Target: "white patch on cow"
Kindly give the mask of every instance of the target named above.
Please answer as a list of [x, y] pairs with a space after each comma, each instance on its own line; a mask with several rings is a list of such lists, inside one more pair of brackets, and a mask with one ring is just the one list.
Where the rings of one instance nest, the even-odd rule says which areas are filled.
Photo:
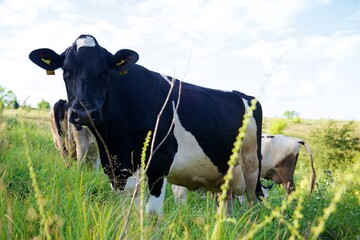
[[101, 162], [100, 156], [98, 156], [95, 161], [93, 165], [94, 170], [97, 171], [98, 171], [100, 166]]
[[186, 188], [181, 186], [175, 185], [173, 183], [172, 188], [173, 193], [175, 201], [175, 202], [179, 203], [180, 202], [185, 202], [186, 200]]
[[[250, 121], [246, 129], [246, 134], [244, 138], [244, 141], [249, 142], [249, 148], [250, 148], [255, 151], [252, 153], [256, 153], [256, 146], [255, 148], [253, 144], [257, 144], [257, 127], [255, 118], [252, 116], [250, 119]], [[242, 99], [245, 106], [245, 110], [247, 113], [250, 109], [250, 107], [246, 99]], [[243, 144], [244, 147], [244, 142]]]
[[93, 37], [87, 36], [86, 37], [77, 39], [76, 42], [77, 50], [78, 52], [81, 47], [95, 47], [96, 43], [95, 44], [95, 39]]
[[[251, 117], [246, 129], [244, 140], [243, 138], [239, 159], [238, 164], [243, 166], [243, 171], [246, 189], [246, 192], [248, 201], [252, 202], [256, 201], [255, 189], [257, 184], [259, 171], [258, 164], [259, 164], [258, 160], [257, 151], [257, 126], [255, 118]], [[245, 107], [247, 113], [250, 109], [247, 99], [242, 99]], [[241, 194], [241, 188], [236, 189], [236, 186], [234, 186], [236, 190], [236, 194]], [[245, 185], [239, 185], [239, 187], [243, 187]]]
[[110, 183], [110, 186], [112, 190], [118, 193], [122, 193], [122, 190], [121, 190], [117, 188], [117, 189], [114, 188], [112, 183]]
[[240, 195], [244, 193], [246, 189], [246, 183], [242, 164], [238, 164], [240, 165], [235, 166], [233, 170], [233, 178], [231, 182], [230, 183], [230, 187], [232, 191], [232, 193], [236, 195]]
[[268, 193], [269, 191], [265, 188], [262, 186], [261, 187], [262, 191], [264, 195], [264, 199], [265, 197], [267, 199], [269, 194]]
[[172, 83], [173, 82], [169, 80], [168, 76], [164, 75], [165, 74], [160, 74], [161, 77], [165, 80], [171, 85]]
[[203, 187], [210, 190], [214, 190], [215, 187], [221, 179], [221, 175], [218, 170], [218, 169], [211, 161], [200, 146], [193, 134], [192, 134], [183, 127], [181, 123], [178, 115], [175, 111], [175, 107], [173, 102], [174, 116], [174, 128], [173, 132], [178, 144], [178, 150], [176, 153], [168, 175], [169, 182], [178, 185], [184, 186], [191, 190]]
[[[135, 191], [135, 190], [139, 184], [140, 180], [140, 170], [138, 170], [131, 176], [127, 179], [125, 186], [123, 191], [124, 191], [126, 195], [131, 196], [132, 196]], [[137, 193], [138, 195], [138, 190]]]
[[245, 111], [249, 111], [247, 110], [251, 107], [248, 105], [248, 101], [246, 99], [242, 98], [245, 108]]
[[270, 169], [274, 169], [280, 162], [284, 160], [287, 156], [292, 155], [296, 156], [300, 150], [300, 145], [299, 143], [300, 139], [298, 139], [281, 135], [275, 135], [271, 138], [266, 135], [263, 135], [262, 142], [262, 155], [263, 157], [261, 165], [261, 175], [263, 178]]
[[162, 214], [162, 210], [165, 194], [167, 180], [165, 177], [163, 180], [163, 184], [161, 189], [161, 193], [159, 197], [156, 197], [152, 195], [150, 195], [150, 197], [147, 203], [146, 208], [146, 213], [155, 214], [156, 214], [159, 216], [163, 215]]

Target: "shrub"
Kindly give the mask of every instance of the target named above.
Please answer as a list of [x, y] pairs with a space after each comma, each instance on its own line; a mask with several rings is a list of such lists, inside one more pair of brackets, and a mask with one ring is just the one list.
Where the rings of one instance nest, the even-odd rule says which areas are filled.
[[268, 129], [268, 133], [271, 134], [282, 134], [285, 129], [288, 125], [286, 120], [284, 119], [276, 119], [278, 120], [273, 120], [270, 125]]
[[49, 110], [50, 108], [50, 103], [44, 100], [43, 100], [37, 104], [38, 108], [38, 109], [43, 110]]
[[324, 168], [328, 168], [332, 169], [339, 168], [343, 168], [343, 167], [353, 163], [357, 152], [360, 151], [360, 140], [358, 136], [356, 136], [354, 122], [350, 122], [346, 123], [341, 126], [336, 126], [334, 122], [330, 121], [327, 126], [320, 129], [316, 130], [312, 133], [312, 138], [317, 150], [317, 158], [320, 158]]

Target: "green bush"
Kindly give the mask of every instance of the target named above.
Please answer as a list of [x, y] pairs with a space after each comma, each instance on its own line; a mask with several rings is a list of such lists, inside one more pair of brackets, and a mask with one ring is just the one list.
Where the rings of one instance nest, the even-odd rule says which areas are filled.
[[277, 120], [273, 120], [270, 125], [267, 132], [269, 133], [267, 134], [281, 134], [283, 133], [285, 129], [288, 125], [287, 121], [284, 119], [275, 119]]
[[350, 164], [354, 163], [354, 159], [358, 151], [360, 151], [360, 140], [358, 136], [356, 136], [354, 122], [350, 122], [346, 123], [341, 126], [337, 126], [332, 120], [327, 125], [327, 126], [320, 129], [316, 130], [312, 133], [312, 139], [316, 148], [316, 158], [321, 159], [320, 163], [321, 162], [324, 168], [334, 169], [341, 168]]
[[49, 110], [51, 106], [50, 107], [50, 103], [44, 100], [43, 100], [37, 104], [38, 109], [43, 110]]

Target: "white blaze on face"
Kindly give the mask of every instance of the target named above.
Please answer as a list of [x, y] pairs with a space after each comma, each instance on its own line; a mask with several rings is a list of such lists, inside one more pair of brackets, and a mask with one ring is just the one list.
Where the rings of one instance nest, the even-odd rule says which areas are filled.
[[76, 42], [77, 50], [78, 52], [81, 47], [95, 47], [96, 43], [95, 44], [95, 39], [93, 37], [87, 36], [86, 37], [77, 39]]

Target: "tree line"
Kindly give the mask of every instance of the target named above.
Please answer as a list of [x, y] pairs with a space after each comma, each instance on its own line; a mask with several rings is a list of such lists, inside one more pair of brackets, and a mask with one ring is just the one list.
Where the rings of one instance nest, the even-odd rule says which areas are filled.
[[[20, 108], [27, 109], [33, 109], [29, 103], [28, 104], [28, 99], [25, 99], [20, 105], [15, 93], [11, 90], [7, 90], [7, 89], [1, 86], [0, 87], [0, 113], [5, 109], [16, 109]], [[44, 110], [49, 110], [51, 106], [49, 102], [44, 100], [43, 100], [38, 103], [37, 104], [37, 109]]]

